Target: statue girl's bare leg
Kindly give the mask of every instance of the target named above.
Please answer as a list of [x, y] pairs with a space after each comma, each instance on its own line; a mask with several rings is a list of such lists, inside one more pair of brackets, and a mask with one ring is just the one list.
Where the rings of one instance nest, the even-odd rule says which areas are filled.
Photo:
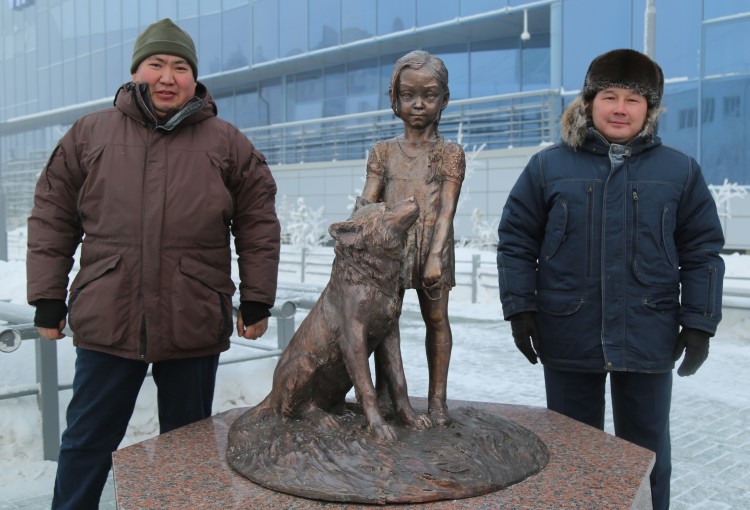
[[422, 316], [425, 322], [426, 330], [425, 344], [429, 373], [428, 404], [428, 412], [432, 420], [438, 425], [448, 425], [451, 421], [446, 401], [447, 397], [447, 379], [452, 347], [452, 334], [448, 317], [448, 290], [443, 290], [439, 298], [434, 300], [429, 297], [423, 290], [417, 290]]

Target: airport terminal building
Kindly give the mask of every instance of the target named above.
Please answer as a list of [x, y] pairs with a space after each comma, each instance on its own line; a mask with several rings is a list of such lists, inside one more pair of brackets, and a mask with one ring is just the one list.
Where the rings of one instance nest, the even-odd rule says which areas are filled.
[[[532, 153], [559, 139], [559, 117], [568, 101], [578, 93], [591, 58], [613, 48], [632, 48], [652, 54], [663, 68], [666, 80], [663, 112], [658, 129], [663, 141], [697, 157], [710, 184], [734, 183], [750, 186], [750, 0], [351, 0], [9, 0], [0, 5], [0, 181], [0, 217], [10, 230], [23, 225], [30, 209], [34, 183], [54, 145], [71, 124], [84, 113], [111, 105], [116, 89], [128, 79], [133, 44], [140, 31], [159, 18], [169, 17], [193, 36], [198, 52], [199, 77], [217, 101], [220, 116], [237, 125], [266, 155], [279, 187], [279, 199], [293, 204], [302, 196], [309, 208], [323, 208], [327, 222], [341, 220], [364, 183], [365, 157], [374, 142], [401, 133], [401, 123], [389, 110], [388, 87], [395, 60], [412, 49], [424, 49], [444, 59], [450, 73], [451, 102], [440, 123], [444, 137], [464, 143], [470, 163], [456, 220], [457, 237], [472, 236], [473, 218], [482, 217], [490, 223], [499, 218], [507, 193]], [[725, 223], [728, 246], [750, 250], [750, 199], [734, 201]]]

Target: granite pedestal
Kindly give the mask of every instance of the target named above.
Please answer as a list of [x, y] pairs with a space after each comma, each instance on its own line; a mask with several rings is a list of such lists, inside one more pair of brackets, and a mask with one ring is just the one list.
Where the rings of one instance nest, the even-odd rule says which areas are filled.
[[[531, 430], [544, 441], [550, 451], [550, 462], [541, 472], [511, 487], [479, 497], [414, 505], [398, 505], [399, 509], [424, 508], [449, 509], [647, 509], [651, 508], [649, 476], [655, 458], [652, 452], [544, 408], [503, 404], [451, 401], [449, 407], [470, 406], [503, 417]], [[117, 508], [121, 510], [140, 509], [260, 509], [373, 508], [369, 505], [330, 503], [291, 496], [265, 489], [232, 470], [226, 460], [227, 435], [230, 425], [248, 408], [237, 408], [114, 452], [113, 465]], [[424, 399], [413, 398], [413, 405], [418, 411], [427, 405]]]

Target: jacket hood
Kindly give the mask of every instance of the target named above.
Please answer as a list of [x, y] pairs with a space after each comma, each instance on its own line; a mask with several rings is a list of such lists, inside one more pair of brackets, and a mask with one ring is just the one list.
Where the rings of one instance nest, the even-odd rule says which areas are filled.
[[[581, 148], [589, 133], [589, 129], [594, 130], [593, 125], [589, 111], [590, 104], [583, 99], [579, 94], [570, 104], [566, 109], [561, 118], [561, 137], [564, 143], [574, 149]], [[642, 130], [634, 139], [640, 138], [647, 140], [654, 138], [656, 131], [656, 124], [661, 108], [649, 108], [647, 114], [646, 120]]]
[[138, 122], [148, 122], [169, 131], [180, 124], [193, 124], [217, 115], [217, 107], [211, 95], [202, 83], [198, 82], [196, 88], [195, 96], [186, 102], [183, 107], [163, 124], [159, 124], [151, 108], [147, 84], [129, 82], [122, 85], [117, 92], [114, 99], [114, 107]]

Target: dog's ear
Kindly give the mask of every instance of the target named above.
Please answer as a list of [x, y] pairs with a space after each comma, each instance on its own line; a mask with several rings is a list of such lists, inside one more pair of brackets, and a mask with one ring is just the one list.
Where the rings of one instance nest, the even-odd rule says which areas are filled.
[[344, 246], [351, 246], [358, 248], [361, 243], [362, 245], [362, 235], [361, 233], [362, 227], [356, 224], [352, 221], [345, 221], [330, 224], [328, 231], [332, 238], [338, 243]]

